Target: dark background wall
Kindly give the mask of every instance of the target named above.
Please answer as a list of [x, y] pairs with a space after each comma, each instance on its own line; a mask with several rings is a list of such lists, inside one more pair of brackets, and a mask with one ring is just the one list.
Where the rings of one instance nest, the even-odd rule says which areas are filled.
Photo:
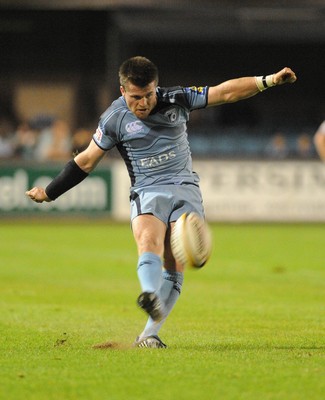
[[[120, 63], [129, 56], [140, 54], [152, 59], [160, 68], [160, 85], [213, 85], [226, 79], [246, 75], [259, 75], [272, 73], [285, 66], [293, 67], [298, 77], [296, 85], [273, 89], [247, 101], [206, 113], [206, 122], [222, 127], [237, 125], [252, 127], [263, 127], [263, 134], [268, 134], [279, 128], [287, 127], [292, 130], [315, 129], [324, 116], [325, 58], [324, 5], [318, 1], [300, 2], [274, 2], [270, 7], [268, 2], [194, 2], [174, 2], [174, 9], [169, 1], [161, 8], [134, 2], [132, 7], [119, 6], [119, 2], [94, 2], [92, 10], [82, 2], [75, 2], [78, 7], [71, 7], [72, 2], [61, 2], [62, 9], [55, 8], [52, 2], [19, 2], [2, 2], [0, 4], [0, 114], [8, 114], [19, 120], [15, 107], [15, 88], [18, 81], [74, 82], [76, 91], [73, 120], [75, 126], [96, 120], [109, 102], [118, 94], [117, 70]], [[99, 98], [98, 92], [106, 94]]]

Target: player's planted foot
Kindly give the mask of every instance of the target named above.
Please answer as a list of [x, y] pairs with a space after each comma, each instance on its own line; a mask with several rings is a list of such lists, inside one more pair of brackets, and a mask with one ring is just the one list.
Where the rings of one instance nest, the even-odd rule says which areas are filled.
[[134, 343], [134, 347], [147, 348], [167, 348], [167, 345], [163, 343], [159, 337], [155, 335], [154, 335], [139, 339], [139, 336]]
[[154, 293], [150, 292], [144, 292], [139, 295], [139, 296], [137, 300], [138, 305], [146, 312], [147, 312], [154, 321], [161, 321], [164, 317], [162, 304], [161, 303], [158, 296]]

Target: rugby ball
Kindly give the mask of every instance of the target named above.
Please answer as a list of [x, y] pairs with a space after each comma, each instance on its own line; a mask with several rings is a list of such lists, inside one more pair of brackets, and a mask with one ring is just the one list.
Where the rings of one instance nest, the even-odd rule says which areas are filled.
[[210, 256], [212, 248], [212, 241], [210, 229], [205, 221], [195, 212], [185, 213], [180, 217], [177, 220], [171, 235], [171, 247], [174, 258], [183, 265], [196, 268], [200, 268], [204, 266], [208, 260]]

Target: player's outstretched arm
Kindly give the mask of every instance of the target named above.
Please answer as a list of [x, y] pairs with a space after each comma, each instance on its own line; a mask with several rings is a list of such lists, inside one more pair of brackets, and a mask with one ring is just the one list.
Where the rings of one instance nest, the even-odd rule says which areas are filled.
[[105, 151], [99, 148], [96, 143], [92, 139], [87, 149], [68, 162], [58, 176], [54, 178], [50, 184], [44, 189], [39, 187], [35, 187], [25, 193], [32, 200], [38, 203], [53, 201], [64, 193], [84, 180], [93, 169], [94, 169], [105, 154]]
[[244, 77], [228, 80], [218, 85], [209, 88], [208, 99], [208, 106], [212, 106], [227, 103], [231, 103], [251, 97], [262, 91], [273, 86], [281, 85], [287, 83], [294, 83], [297, 79], [296, 75], [288, 66], [278, 72], [270, 75], [251, 77]]

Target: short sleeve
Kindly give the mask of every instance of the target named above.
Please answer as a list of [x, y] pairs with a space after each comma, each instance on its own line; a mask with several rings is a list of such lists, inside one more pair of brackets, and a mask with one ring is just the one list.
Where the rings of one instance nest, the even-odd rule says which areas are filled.
[[207, 100], [208, 88], [207, 86], [203, 87], [202, 86], [196, 87], [197, 86], [194, 86], [190, 87], [186, 87], [184, 88], [184, 92], [188, 100], [190, 106], [190, 110], [205, 108], [207, 105]]
[[106, 151], [111, 149], [112, 148], [116, 145], [116, 140], [106, 132], [105, 131], [104, 127], [103, 127], [100, 122], [93, 136], [93, 139], [100, 148]]

